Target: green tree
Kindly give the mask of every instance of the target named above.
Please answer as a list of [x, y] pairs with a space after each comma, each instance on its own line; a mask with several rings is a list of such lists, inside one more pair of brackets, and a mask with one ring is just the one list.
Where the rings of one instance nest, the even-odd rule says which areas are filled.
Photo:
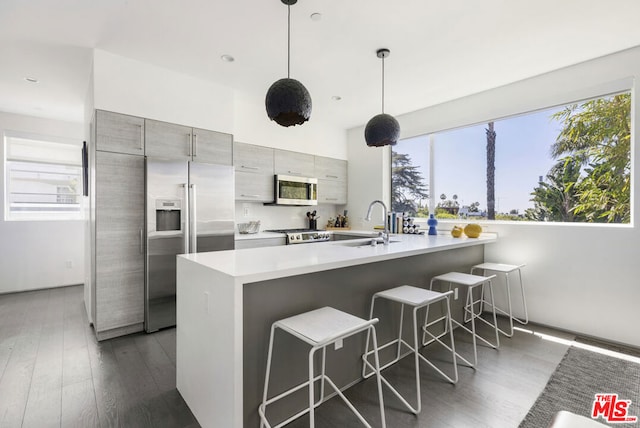
[[580, 177], [580, 161], [570, 157], [561, 160], [553, 166], [546, 176], [546, 180], [539, 183], [532, 193], [534, 205], [534, 209], [527, 209], [525, 213], [525, 219], [533, 221], [556, 221], [563, 222], [584, 221], [584, 217], [576, 218], [574, 211], [575, 204], [578, 199], [576, 184]]
[[428, 198], [427, 186], [418, 167], [413, 165], [409, 155], [398, 153], [392, 150], [392, 210], [398, 212], [408, 212], [414, 214], [420, 209], [420, 200]]
[[486, 170], [487, 198], [487, 216], [489, 220], [495, 220], [495, 151], [496, 133], [494, 129], [494, 122], [489, 122], [486, 131], [486, 150], [487, 166]]
[[583, 167], [583, 174], [576, 184], [577, 200], [572, 212], [582, 215], [589, 222], [630, 222], [630, 131], [631, 127], [630, 108], [631, 94], [625, 93], [588, 101], [584, 103], [571, 105], [553, 115], [553, 119], [560, 120], [563, 124], [563, 128], [550, 152], [554, 157], [569, 156]]

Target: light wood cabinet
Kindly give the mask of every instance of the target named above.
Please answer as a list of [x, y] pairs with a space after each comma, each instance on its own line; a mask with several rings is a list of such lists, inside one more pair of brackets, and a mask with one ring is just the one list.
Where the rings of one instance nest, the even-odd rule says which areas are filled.
[[96, 150], [139, 155], [144, 155], [145, 151], [144, 143], [145, 123], [143, 118], [105, 111], [98, 110], [95, 117], [96, 145]]
[[148, 157], [178, 160], [192, 160], [200, 162], [227, 165], [232, 165], [232, 149], [233, 139], [232, 135], [223, 133], [159, 121], [145, 119], [145, 153]]
[[342, 205], [347, 203], [347, 161], [338, 159], [316, 156], [315, 159], [315, 174], [318, 179], [318, 203]]
[[274, 175], [274, 149], [267, 147], [235, 142], [233, 152], [233, 164], [236, 171], [245, 172], [268, 175]]
[[99, 340], [143, 329], [144, 315], [144, 241], [143, 237], [144, 223], [144, 156], [96, 151], [95, 156], [95, 279], [94, 296], [95, 302], [94, 327]]
[[280, 150], [276, 149], [274, 152], [274, 168], [275, 174], [291, 175], [305, 177], [314, 177], [315, 173], [314, 159], [314, 155], [284, 150]]
[[318, 196], [318, 203], [323, 204], [329, 204], [342, 205], [347, 203], [347, 185], [346, 181], [342, 181], [319, 179], [318, 182], [318, 188], [317, 192]]
[[193, 148], [192, 152], [194, 161], [224, 165], [232, 165], [233, 158], [232, 154], [233, 150], [233, 135], [204, 129], [192, 128], [193, 142], [192, 140]]
[[331, 158], [318, 156], [315, 156], [315, 174], [314, 176], [320, 180], [327, 180], [342, 181], [346, 182], [347, 178], [347, 161], [345, 160]]
[[233, 162], [235, 170], [235, 199], [241, 201], [266, 202], [273, 202], [274, 196], [274, 149], [266, 147], [235, 142], [233, 152]]

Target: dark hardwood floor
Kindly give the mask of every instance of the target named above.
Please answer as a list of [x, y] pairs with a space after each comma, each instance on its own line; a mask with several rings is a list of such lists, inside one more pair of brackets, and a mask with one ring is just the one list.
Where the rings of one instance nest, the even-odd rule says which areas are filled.
[[97, 342], [87, 319], [83, 301], [83, 290], [81, 286], [61, 288], [4, 295], [0, 295], [0, 427], [83, 427], [195, 427], [199, 426], [175, 387], [176, 359], [175, 330], [171, 329], [151, 334], [137, 334], [101, 342]]
[[[81, 285], [47, 290], [0, 295], [0, 427], [195, 427], [199, 426], [175, 387], [176, 360], [175, 329], [170, 329], [150, 334], [137, 334], [98, 343], [87, 321]], [[525, 332], [517, 332], [512, 339], [502, 339], [499, 351], [480, 346], [478, 370], [460, 366], [460, 381], [455, 387], [443, 381], [423, 364], [421, 368], [422, 414], [415, 416], [406, 412], [392, 395], [385, 391], [387, 426], [391, 428], [418, 427], [468, 427], [515, 428], [524, 417], [566, 351], [567, 345], [553, 342]], [[361, 426], [338, 399], [331, 399], [318, 409], [317, 423], [319, 427], [354, 427]], [[346, 393], [377, 427], [379, 423], [375, 382], [371, 379], [351, 387]], [[385, 371], [385, 376], [410, 394], [413, 389], [412, 360], [406, 357], [401, 363]], [[470, 350], [469, 337], [457, 333], [456, 345], [463, 353]], [[540, 330], [572, 340], [574, 336], [535, 327]], [[308, 426], [308, 422], [303, 418], [291, 424], [291, 428]], [[427, 349], [433, 359], [446, 358], [435, 349]]]

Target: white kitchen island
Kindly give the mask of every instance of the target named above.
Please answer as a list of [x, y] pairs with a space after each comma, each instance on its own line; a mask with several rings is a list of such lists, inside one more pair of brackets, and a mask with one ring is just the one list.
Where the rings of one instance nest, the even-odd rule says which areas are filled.
[[[203, 428], [231, 427], [236, 428], [259, 426], [257, 408], [261, 400], [270, 327], [273, 321], [327, 305], [366, 318], [371, 295], [383, 289], [403, 284], [426, 286], [432, 276], [450, 271], [468, 272], [472, 265], [484, 261], [484, 245], [497, 239], [495, 235], [483, 233], [479, 239], [455, 238], [448, 235], [391, 235], [392, 243], [387, 246], [353, 246], [364, 241], [341, 241], [180, 255], [177, 264], [177, 388]], [[305, 379], [307, 367], [306, 362], [307, 348], [292, 338], [276, 336], [270, 395]], [[365, 341], [353, 338], [338, 351], [328, 353], [327, 370], [339, 386], [345, 387], [360, 380], [360, 358]], [[385, 339], [397, 326], [382, 324], [382, 317], [377, 334]], [[304, 389], [300, 402], [274, 411], [284, 414], [304, 402]], [[461, 316], [461, 299], [457, 300], [454, 316]]]

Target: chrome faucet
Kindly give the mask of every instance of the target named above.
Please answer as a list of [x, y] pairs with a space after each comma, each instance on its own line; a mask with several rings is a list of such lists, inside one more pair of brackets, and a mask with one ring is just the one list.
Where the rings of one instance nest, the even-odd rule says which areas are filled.
[[365, 219], [367, 221], [371, 221], [371, 212], [373, 207], [377, 202], [381, 205], [383, 209], [384, 227], [384, 232], [380, 232], [380, 236], [382, 237], [384, 246], [389, 244], [389, 234], [387, 214], [387, 207], [382, 201], [378, 200], [374, 200], [369, 206]]

